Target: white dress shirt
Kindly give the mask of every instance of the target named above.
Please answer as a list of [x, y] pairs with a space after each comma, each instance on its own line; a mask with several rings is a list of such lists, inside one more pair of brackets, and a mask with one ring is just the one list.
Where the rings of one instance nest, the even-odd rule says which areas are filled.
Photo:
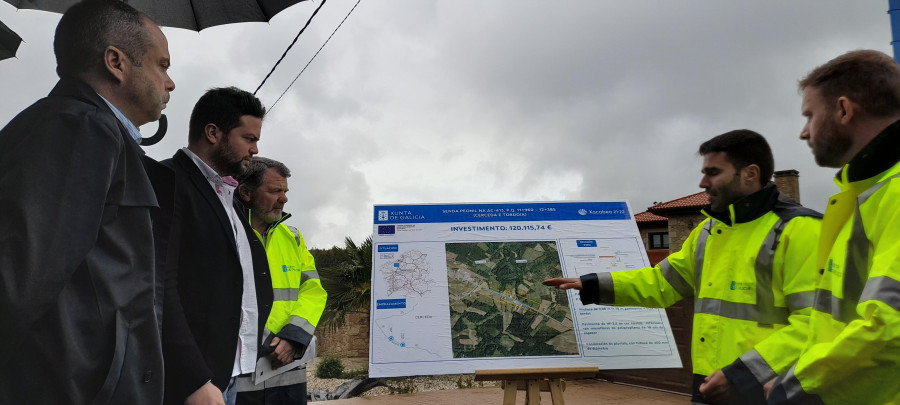
[[233, 369], [232, 376], [254, 372], [257, 358], [258, 330], [258, 322], [259, 316], [253, 271], [252, 254], [248, 239], [239, 215], [235, 212], [233, 204], [233, 194], [237, 184], [232, 177], [222, 177], [213, 169], [187, 148], [181, 149], [192, 159], [209, 182], [224, 208], [229, 218], [240, 260], [243, 276], [243, 287], [241, 311], [241, 322], [239, 332], [239, 339]]

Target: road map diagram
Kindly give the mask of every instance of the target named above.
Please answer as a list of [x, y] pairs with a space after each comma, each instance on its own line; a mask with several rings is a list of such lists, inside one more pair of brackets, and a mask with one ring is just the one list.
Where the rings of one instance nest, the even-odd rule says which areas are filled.
[[384, 263], [379, 269], [387, 284], [387, 295], [392, 296], [395, 292], [405, 296], [423, 296], [430, 292], [435, 282], [431, 277], [432, 268], [427, 259], [427, 254], [417, 250], [410, 250], [402, 254], [397, 260]]
[[566, 292], [540, 285], [545, 278], [562, 276], [562, 270], [556, 241], [446, 243], [446, 252], [452, 335], [453, 358], [468, 358], [534, 356], [578, 354], [577, 343]]
[[[373, 360], [385, 362], [394, 361], [398, 359], [427, 361], [453, 358], [449, 346], [449, 334], [446, 283], [443, 268], [445, 258], [442, 245], [415, 243], [396, 245], [396, 251], [376, 253], [372, 286], [376, 307], [372, 319], [372, 346], [378, 348], [372, 352]], [[436, 339], [443, 334], [448, 339]]]

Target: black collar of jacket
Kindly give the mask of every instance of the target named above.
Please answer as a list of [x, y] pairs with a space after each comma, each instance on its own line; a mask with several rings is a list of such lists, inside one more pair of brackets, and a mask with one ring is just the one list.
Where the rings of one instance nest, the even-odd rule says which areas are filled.
[[[224, 206], [206, 177], [191, 157], [182, 149], [178, 149], [171, 160], [179, 166], [187, 180], [197, 191], [207, 203], [218, 220], [222, 231], [226, 236], [235, 255], [239, 254], [237, 249], [235, 237], [232, 225]], [[235, 199], [232, 199], [232, 209], [233, 209]]]
[[[900, 159], [900, 121], [896, 121], [881, 132], [866, 145], [852, 158], [847, 167], [848, 172], [847, 177], [848, 181], [853, 182], [873, 177], [878, 174], [883, 172], [894, 166]], [[841, 171], [843, 168], [836, 174], [837, 179], [841, 180]]]
[[101, 108], [111, 113], [113, 112], [98, 94], [90, 85], [78, 78], [65, 76], [61, 78], [51, 91], [49, 95], [52, 97], [54, 96], [75, 98]]
[[[77, 77], [63, 76], [54, 87], [49, 94], [50, 97], [64, 97], [73, 98], [91, 105], [108, 113], [113, 116], [121, 131], [131, 139], [131, 136], [123, 123], [119, 121], [110, 107], [98, 93], [87, 83]], [[142, 157], [146, 153], [135, 143], [136, 148], [134, 148]]]
[[269, 229], [273, 228], [279, 225], [291, 217], [291, 214], [283, 211], [283, 215], [279, 220], [274, 223], [270, 225]]
[[266, 229], [266, 233], [263, 237], [267, 239], [270, 232], [286, 220], [291, 217], [291, 213], [283, 212], [283, 216], [278, 220], [269, 225]]
[[[773, 182], [770, 182], [761, 189], [743, 198], [732, 204], [735, 215], [735, 222], [742, 223], [750, 222], [762, 216], [772, 210], [779, 198], [780, 193]], [[716, 212], [712, 211], [709, 204], [703, 210], [705, 214], [728, 225], [732, 225], [729, 210]]]

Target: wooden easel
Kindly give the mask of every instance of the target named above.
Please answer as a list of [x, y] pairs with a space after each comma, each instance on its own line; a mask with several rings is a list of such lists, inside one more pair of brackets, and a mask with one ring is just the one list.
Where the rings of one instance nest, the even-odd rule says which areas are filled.
[[552, 405], [564, 405], [563, 393], [565, 386], [563, 378], [573, 379], [594, 377], [599, 371], [599, 367], [572, 367], [570, 368], [536, 368], [476, 370], [474, 381], [503, 381], [501, 386], [504, 391], [503, 405], [515, 405], [517, 391], [522, 390], [526, 392], [526, 405], [540, 405], [540, 392], [550, 392]]

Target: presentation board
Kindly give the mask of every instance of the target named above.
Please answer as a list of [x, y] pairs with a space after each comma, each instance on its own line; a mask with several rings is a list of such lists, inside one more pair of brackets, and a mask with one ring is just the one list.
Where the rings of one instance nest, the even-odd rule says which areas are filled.
[[595, 366], [604, 369], [657, 368], [682, 367], [666, 314], [663, 309], [625, 308], [581, 304], [577, 290], [563, 291], [540, 283], [550, 277], [577, 277], [590, 273], [641, 268], [650, 265], [627, 201], [613, 202], [562, 202], [390, 205], [374, 206], [373, 259], [371, 290], [369, 376], [378, 377], [471, 373], [478, 369]]

